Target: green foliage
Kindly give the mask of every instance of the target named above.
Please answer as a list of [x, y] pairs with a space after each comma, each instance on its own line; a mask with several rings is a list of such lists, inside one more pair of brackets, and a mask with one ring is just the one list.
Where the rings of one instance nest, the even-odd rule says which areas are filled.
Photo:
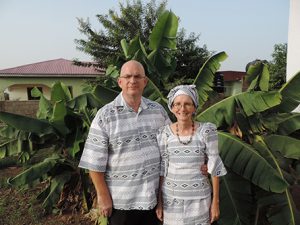
[[[122, 53], [122, 49], [127, 49], [123, 41], [120, 46], [120, 40], [125, 40], [127, 43], [139, 36], [139, 40], [144, 44], [145, 50], [148, 52], [156, 48], [156, 44], [163, 46], [155, 37], [149, 38], [155, 29], [158, 29], [154, 33], [167, 31], [161, 28], [157, 23], [158, 19], [164, 20], [162, 15], [166, 10], [167, 0], [162, 0], [157, 5], [155, 0], [152, 0], [145, 3], [139, 0], [129, 0], [124, 3], [119, 3], [119, 11], [110, 9], [107, 15], [97, 15], [97, 19], [103, 28], [99, 31], [93, 30], [88, 20], [78, 19], [80, 32], [87, 38], [83, 39], [76, 39], [77, 48], [92, 57], [96, 64], [92, 64], [76, 61], [77, 64], [88, 66], [96, 66], [100, 68], [107, 68], [112, 64], [120, 67], [126, 59], [123, 56], [133, 58], [130, 52], [136, 52], [135, 50], [128, 52]], [[172, 72], [172, 78], [168, 80], [174, 87], [175, 83], [189, 81], [189, 79], [193, 80], [195, 74], [212, 53], [207, 50], [206, 46], [200, 47], [198, 45], [199, 37], [192, 33], [187, 36], [185, 30], [183, 28], [177, 35], [177, 51], [167, 53], [172, 54], [172, 58], [174, 67], [173, 71], [167, 70], [164, 72]], [[168, 33], [177, 32], [177, 25], [172, 24], [172, 20], [168, 20], [169, 24], [161, 23], [161, 26], [167, 26]], [[165, 64], [168, 60], [165, 56], [160, 58], [158, 54], [157, 60]], [[175, 41], [169, 43], [165, 42], [167, 48], [174, 49]], [[133, 49], [140, 44], [136, 40], [134, 47], [132, 44]], [[159, 38], [163, 36], [158, 35], [154, 35]], [[174, 22], [178, 23], [177, 18]], [[165, 71], [159, 71], [162, 73]], [[168, 90], [172, 87], [170, 86]]]
[[282, 43], [284, 44], [278, 44], [274, 45], [274, 51], [272, 54], [272, 59], [270, 63], [270, 69], [269, 67], [270, 73], [270, 80], [271, 89], [279, 89], [286, 81], [286, 75], [287, 55], [287, 43]]

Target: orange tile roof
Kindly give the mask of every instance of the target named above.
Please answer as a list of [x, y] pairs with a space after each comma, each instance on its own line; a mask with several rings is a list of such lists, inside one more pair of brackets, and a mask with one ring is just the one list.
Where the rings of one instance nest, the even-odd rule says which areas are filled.
[[60, 58], [62, 59], [58, 59], [40, 62], [11, 68], [0, 70], [0, 77], [94, 77], [105, 74], [105, 69], [96, 69], [92, 67], [87, 67], [74, 65], [73, 61], [64, 59]]

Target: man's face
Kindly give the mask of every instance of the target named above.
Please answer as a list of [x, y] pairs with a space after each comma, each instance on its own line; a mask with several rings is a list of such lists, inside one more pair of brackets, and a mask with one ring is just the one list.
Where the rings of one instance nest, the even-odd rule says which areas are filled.
[[145, 87], [147, 84], [147, 78], [145, 74], [144, 70], [142, 66], [136, 62], [132, 61], [131, 61], [129, 62], [128, 62], [122, 67], [120, 76], [118, 79], [118, 83], [124, 95], [134, 97], [138, 97], [142, 96], [143, 91]]

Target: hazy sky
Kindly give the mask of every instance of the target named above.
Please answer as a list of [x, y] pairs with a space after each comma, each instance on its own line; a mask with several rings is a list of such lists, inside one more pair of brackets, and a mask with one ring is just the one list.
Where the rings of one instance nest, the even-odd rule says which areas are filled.
[[[224, 51], [229, 55], [228, 59], [222, 63], [221, 70], [233, 70], [244, 71], [247, 63], [256, 59], [263, 59], [270, 60], [275, 44], [287, 43], [288, 37], [288, 26], [289, 0], [169, 0], [167, 8], [172, 10], [180, 19], [179, 27], [186, 29], [187, 33], [193, 32], [200, 35], [199, 46], [207, 45], [208, 50], [217, 52]], [[75, 39], [86, 38], [78, 30], [78, 23], [76, 18], [89, 18], [93, 29], [98, 31], [102, 29], [101, 25], [96, 18], [97, 14], [107, 14], [109, 9], [119, 10], [119, 1], [109, 0], [0, 0], [0, 69], [4, 69], [38, 62], [62, 58], [69, 59], [92, 60], [89, 56], [76, 49]]]

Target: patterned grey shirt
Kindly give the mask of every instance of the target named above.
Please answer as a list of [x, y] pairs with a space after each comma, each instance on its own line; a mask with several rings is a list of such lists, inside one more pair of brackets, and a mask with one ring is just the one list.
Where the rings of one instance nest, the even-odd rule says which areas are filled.
[[[207, 176], [203, 175], [199, 167], [205, 163], [205, 157], [207, 156], [208, 160], [207, 165], [209, 173], [213, 176], [222, 176], [226, 174], [226, 170], [219, 155], [218, 148], [218, 138], [215, 125], [211, 123], [199, 123], [199, 125], [195, 132], [191, 143], [187, 145], [180, 144], [176, 135], [173, 134], [169, 125], [161, 128], [158, 133], [157, 138], [162, 158], [160, 175], [165, 177], [162, 188], [163, 193], [174, 198], [188, 200], [206, 198], [211, 194], [211, 186]], [[182, 140], [185, 137], [181, 137]]]
[[171, 122], [167, 113], [161, 105], [143, 97], [139, 109], [137, 113], [127, 105], [123, 98], [122, 93], [117, 96], [115, 100], [101, 108], [97, 113], [91, 125], [80, 162], [79, 167], [88, 169], [94, 171], [105, 172], [106, 181], [112, 197], [114, 208], [127, 210], [134, 209], [146, 210], [154, 208], [156, 204], [156, 196], [158, 187], [160, 163], [160, 156], [156, 139], [156, 134], [159, 128]]

